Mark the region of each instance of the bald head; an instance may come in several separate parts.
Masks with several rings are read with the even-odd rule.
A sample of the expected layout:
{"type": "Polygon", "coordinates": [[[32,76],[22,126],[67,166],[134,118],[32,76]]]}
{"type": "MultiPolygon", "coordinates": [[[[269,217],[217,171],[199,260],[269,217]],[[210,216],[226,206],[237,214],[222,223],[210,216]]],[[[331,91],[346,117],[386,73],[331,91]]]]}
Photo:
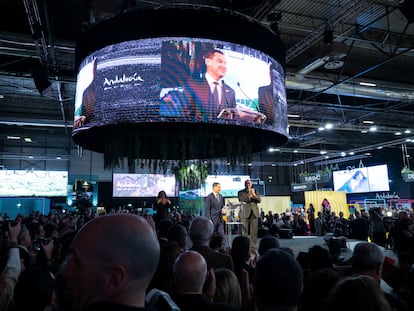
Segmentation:
{"type": "Polygon", "coordinates": [[[176,289],[178,293],[186,293],[190,292],[197,293],[202,293],[203,285],[206,279],[207,273],[207,264],[205,260],[202,255],[197,252],[189,250],[182,253],[178,256],[174,264],[174,272],[176,285],[176,289]]]}
{"type": "Polygon", "coordinates": [[[94,219],[87,224],[79,233],[77,239],[82,239],[86,237],[91,243],[90,247],[95,248],[101,258],[109,263],[116,261],[121,258],[128,267],[132,277],[137,278],[146,278],[151,279],[156,269],[159,258],[159,245],[155,231],[144,218],[135,215],[127,214],[113,214],[115,215],[102,216],[94,219]],[[90,235],[95,235],[100,244],[90,240],[90,235]]]}
{"type": "Polygon", "coordinates": [[[155,232],[146,220],[142,217],[130,214],[113,214],[95,218],[84,225],[72,243],[72,255],[68,257],[62,273],[72,291],[77,309],[82,310],[93,302],[103,300],[121,303],[133,306],[143,306],[144,302],[146,289],[155,272],[159,259],[159,244],[155,232]]]}
{"type": "Polygon", "coordinates": [[[194,218],[189,227],[189,231],[188,233],[190,238],[193,243],[193,244],[197,244],[208,245],[213,235],[214,230],[214,226],[212,222],[207,217],[201,216],[197,216],[199,217],[194,218]]]}

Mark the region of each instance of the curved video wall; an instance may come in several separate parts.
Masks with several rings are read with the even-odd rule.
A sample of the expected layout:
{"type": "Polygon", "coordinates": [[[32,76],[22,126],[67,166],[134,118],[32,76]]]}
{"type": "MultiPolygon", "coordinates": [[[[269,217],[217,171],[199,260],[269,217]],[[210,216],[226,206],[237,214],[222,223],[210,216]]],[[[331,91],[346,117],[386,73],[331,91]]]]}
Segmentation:
{"type": "Polygon", "coordinates": [[[247,152],[261,151],[268,147],[283,144],[287,139],[287,112],[284,64],[284,48],[275,34],[252,21],[229,12],[181,10],[140,11],[131,12],[122,18],[111,19],[87,31],[78,43],[77,50],[78,71],[73,130],[73,140],[87,149],[104,153],[117,147],[120,156],[138,158],[183,159],[220,157],[242,152],[241,147],[247,152]],[[203,21],[215,19],[214,27],[206,31],[203,21]],[[277,48],[266,46],[261,40],[272,39],[277,48]],[[161,18],[167,26],[170,19],[171,27],[164,29],[156,20],[161,18]],[[238,150],[227,147],[233,142],[240,146],[238,150]],[[222,22],[227,28],[217,27],[222,22]],[[233,27],[239,27],[237,32],[232,32],[233,27]],[[238,32],[246,29],[243,37],[238,32]],[[118,28],[123,33],[115,33],[118,28]],[[163,149],[164,143],[170,146],[163,149]]]}

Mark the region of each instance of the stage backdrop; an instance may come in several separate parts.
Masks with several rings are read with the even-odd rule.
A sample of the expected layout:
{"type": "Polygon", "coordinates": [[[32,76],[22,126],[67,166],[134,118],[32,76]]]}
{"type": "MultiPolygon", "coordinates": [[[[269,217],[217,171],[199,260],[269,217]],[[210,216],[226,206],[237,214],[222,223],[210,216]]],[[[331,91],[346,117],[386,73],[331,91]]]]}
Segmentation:
{"type": "Polygon", "coordinates": [[[304,192],[305,198],[305,208],[308,208],[310,203],[312,203],[315,209],[315,217],[317,216],[317,212],[322,211],[322,202],[326,199],[328,200],[330,205],[331,211],[334,211],[338,215],[340,211],[344,211],[344,216],[346,219],[349,215],[346,198],[346,192],[328,191],[308,191],[304,192]]]}

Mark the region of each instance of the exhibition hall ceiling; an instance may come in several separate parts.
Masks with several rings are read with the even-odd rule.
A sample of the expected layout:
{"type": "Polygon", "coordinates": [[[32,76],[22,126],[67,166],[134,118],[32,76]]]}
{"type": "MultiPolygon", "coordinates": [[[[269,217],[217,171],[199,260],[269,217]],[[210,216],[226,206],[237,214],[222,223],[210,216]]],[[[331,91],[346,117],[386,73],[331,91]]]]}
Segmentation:
{"type": "Polygon", "coordinates": [[[71,134],[73,118],[76,71],[74,63],[76,40],[85,29],[98,22],[128,10],[188,6],[198,10],[206,6],[238,12],[260,22],[279,34],[286,48],[286,83],[288,102],[289,141],[284,146],[274,146],[273,152],[264,151],[261,157],[264,163],[285,163],[290,164],[329,162],[336,163],[334,159],[371,156],[378,150],[388,150],[400,157],[402,145],[407,145],[408,155],[414,145],[414,1],[384,0],[302,0],[298,1],[284,0],[208,0],[190,1],[86,0],[44,1],[26,0],[2,0],[0,4],[0,164],[7,159],[25,159],[29,150],[38,149],[37,156],[70,155],[77,147],[72,141],[71,134]],[[46,66],[52,89],[50,93],[41,95],[33,80],[33,74],[41,72],[40,62],[46,66]]]}

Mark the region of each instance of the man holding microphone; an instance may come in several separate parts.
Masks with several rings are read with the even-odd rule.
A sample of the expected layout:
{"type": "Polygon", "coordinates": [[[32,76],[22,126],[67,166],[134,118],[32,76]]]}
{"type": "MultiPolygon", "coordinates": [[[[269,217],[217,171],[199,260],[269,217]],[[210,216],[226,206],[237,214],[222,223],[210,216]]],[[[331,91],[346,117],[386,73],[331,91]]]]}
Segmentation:
{"type": "Polygon", "coordinates": [[[252,182],[249,178],[245,182],[245,189],[239,191],[238,196],[239,202],[244,203],[242,206],[243,211],[242,213],[243,231],[242,235],[246,235],[250,234],[251,248],[251,252],[254,253],[256,252],[256,248],[258,229],[258,225],[259,209],[257,204],[261,202],[260,196],[252,186],[252,182]]]}

